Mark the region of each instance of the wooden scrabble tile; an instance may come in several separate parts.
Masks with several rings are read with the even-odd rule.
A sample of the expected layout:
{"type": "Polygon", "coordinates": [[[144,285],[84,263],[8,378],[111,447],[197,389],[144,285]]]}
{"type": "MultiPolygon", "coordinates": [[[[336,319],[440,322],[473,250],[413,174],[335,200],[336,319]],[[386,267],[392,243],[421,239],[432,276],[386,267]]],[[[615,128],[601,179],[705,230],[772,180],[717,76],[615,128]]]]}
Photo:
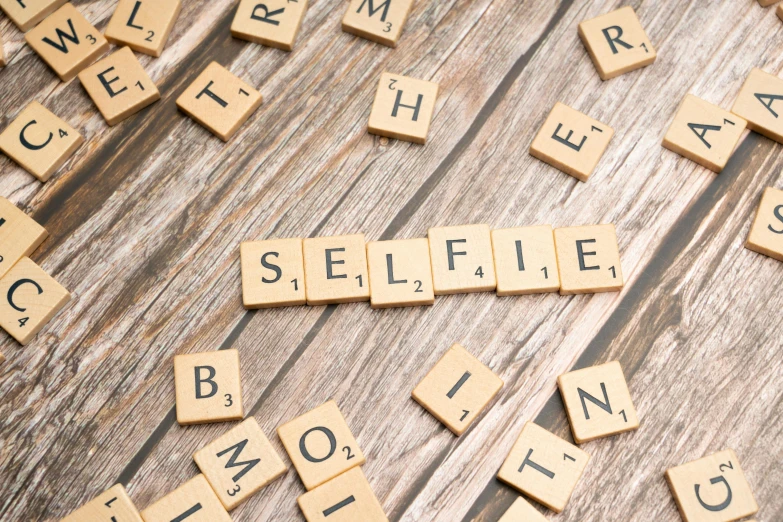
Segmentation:
{"type": "Polygon", "coordinates": [[[48,232],[40,225],[7,199],[0,197],[0,278],[4,275],[21,259],[30,255],[48,236],[48,232]]]}
{"type": "MultiPolygon", "coordinates": [[[[783,20],[783,4],[782,4],[777,7],[776,12],[777,16],[782,20],[783,20]]],[[[776,0],[774,1],[778,1],[780,0],[776,0]]]]}
{"type": "Polygon", "coordinates": [[[465,431],[503,386],[503,381],[459,344],[454,344],[435,365],[412,392],[412,397],[417,402],[455,434],[459,436],[465,431]]]}
{"type": "Polygon", "coordinates": [[[85,89],[103,116],[109,126],[115,125],[160,99],[160,94],[156,86],[148,76],[129,47],[123,47],[80,73],[79,78],[85,89]]]}
{"type": "Polygon", "coordinates": [[[568,416],[575,441],[580,444],[596,439],[638,429],[639,422],[620,363],[615,361],[609,363],[566,373],[558,377],[558,385],[568,416]]]}
{"type": "Polygon", "coordinates": [[[632,7],[627,6],[614,11],[580,23],[578,27],[578,33],[589,53],[602,80],[607,80],[631,71],[647,66],[655,61],[657,54],[645,32],[635,12],[632,7]]]}
{"type": "Polygon", "coordinates": [[[0,326],[20,343],[25,346],[43,327],[71,298],[70,293],[28,257],[22,257],[0,280],[0,326]]]}
{"type": "Polygon", "coordinates": [[[554,230],[555,244],[561,283],[560,295],[617,291],[623,287],[623,277],[615,229],[613,224],[561,228],[554,230]]]}
{"type": "Polygon", "coordinates": [[[99,495],[60,521],[61,522],[142,522],[140,514],[128,496],[125,489],[121,484],[117,484],[99,495]]]}
{"type": "Polygon", "coordinates": [[[423,305],[433,305],[434,296],[428,239],[417,239],[368,242],[367,247],[367,258],[369,274],[371,304],[372,308],[380,308],[423,305]]]}
{"type": "Polygon", "coordinates": [[[37,102],[32,101],[0,135],[0,150],[42,182],[47,181],[56,170],[80,147],[84,140],[80,133],[37,102]]]}
{"type": "Polygon", "coordinates": [[[238,351],[234,349],[179,355],[174,357],[177,421],[181,425],[240,420],[244,417],[242,400],[240,367],[238,351]]]}
{"type": "Polygon", "coordinates": [[[365,458],[336,403],[332,400],[277,428],[277,433],[306,489],[310,490],[356,466],[364,464],[365,458]]]}
{"type": "Polygon", "coordinates": [[[303,243],[307,304],[314,305],[368,301],[370,297],[365,241],[363,234],[304,239],[303,243]]]}
{"type": "Polygon", "coordinates": [[[240,127],[262,103],[262,97],[260,93],[217,63],[213,61],[183,93],[176,102],[178,108],[222,140],[227,141],[235,134],[240,127]]]}
{"type": "Polygon", "coordinates": [[[252,495],[285,473],[287,468],[253,417],[249,418],[195,453],[193,457],[201,471],[207,479],[223,505],[228,510],[232,510],[252,495]]]}
{"type": "Polygon", "coordinates": [[[380,80],[369,119],[368,133],[421,144],[426,142],[435,106],[439,87],[436,83],[383,72],[380,80]]]}
{"type": "Polygon", "coordinates": [[[308,4],[308,0],[266,0],[262,4],[255,0],[241,0],[231,27],[231,33],[236,38],[288,51],[292,50],[308,4]]]}
{"type": "Polygon", "coordinates": [[[732,522],[757,513],[758,509],[749,485],[743,473],[738,459],[734,451],[730,449],[666,470],[666,478],[681,514],[685,522],[732,522]]]}
{"type": "Polygon", "coordinates": [[[181,9],[181,0],[120,0],[114,13],[105,30],[105,36],[109,42],[119,46],[126,45],[135,51],[156,57],[160,56],[181,9]]]}
{"type": "Polygon", "coordinates": [[[195,477],[153,504],[141,512],[144,522],[231,522],[231,517],[225,510],[204,476],[200,474],[195,477]]]}
{"type": "Polygon", "coordinates": [[[560,290],[560,280],[555,251],[553,231],[550,225],[534,226],[492,230],[491,234],[494,263],[497,281],[497,296],[503,296],[553,292],[560,290]]]}
{"type": "Polygon", "coordinates": [[[528,502],[523,497],[518,497],[512,505],[498,521],[499,522],[547,522],[547,519],[528,502]]]}
{"type": "Polygon", "coordinates": [[[780,117],[783,112],[783,80],[754,67],[742,87],[732,108],[732,113],[745,119],[750,130],[761,134],[780,143],[783,143],[783,118],[780,117]]]}
{"type": "Polygon", "coordinates": [[[72,4],[66,3],[37,26],[25,35],[25,39],[30,46],[55,72],[62,81],[68,81],[73,78],[81,71],[109,49],[109,44],[102,34],[91,24],[84,17],[72,4]]]}
{"type": "Polygon", "coordinates": [[[498,479],[554,511],[558,513],[565,508],[590,458],[587,453],[535,424],[529,421],[524,427],[498,474],[498,479]]]}
{"type": "Polygon", "coordinates": [[[767,7],[772,5],[780,1],[781,0],[758,0],[760,5],[763,7],[767,7]]]}
{"type": "Polygon", "coordinates": [[[52,13],[64,4],[69,0],[0,0],[0,7],[6,14],[22,32],[27,32],[52,13]]]}
{"type": "Polygon", "coordinates": [[[731,156],[747,124],[745,120],[733,114],[692,95],[687,95],[680,107],[663,141],[663,146],[715,172],[721,172],[731,156]]]}
{"type": "Polygon", "coordinates": [[[383,510],[360,467],[355,467],[320,486],[300,496],[297,501],[302,512],[307,522],[389,522],[383,510]]]}
{"type": "Polygon", "coordinates": [[[751,250],[768,256],[783,262],[783,191],[768,186],[764,191],[746,242],[745,247],[751,250]]]}
{"type": "Polygon", "coordinates": [[[346,32],[391,47],[396,47],[398,41],[412,6],[414,0],[355,0],[351,1],[342,21],[342,29],[346,32]]]}
{"type": "Polygon", "coordinates": [[[4,67],[7,63],[4,48],[4,43],[2,39],[2,37],[0,37],[0,67],[4,67]]]}
{"type": "Polygon", "coordinates": [[[251,309],[301,305],[306,304],[302,238],[244,242],[240,244],[243,301],[245,308],[251,309]]]}
{"type": "Polygon", "coordinates": [[[587,181],[607,147],[614,133],[613,129],[563,104],[558,102],[551,111],[531,145],[529,151],[532,156],[582,181],[587,181]]]}
{"type": "Polygon", "coordinates": [[[496,287],[496,281],[490,230],[486,224],[429,228],[428,235],[435,295],[441,295],[487,291],[493,291],[496,287]]]}

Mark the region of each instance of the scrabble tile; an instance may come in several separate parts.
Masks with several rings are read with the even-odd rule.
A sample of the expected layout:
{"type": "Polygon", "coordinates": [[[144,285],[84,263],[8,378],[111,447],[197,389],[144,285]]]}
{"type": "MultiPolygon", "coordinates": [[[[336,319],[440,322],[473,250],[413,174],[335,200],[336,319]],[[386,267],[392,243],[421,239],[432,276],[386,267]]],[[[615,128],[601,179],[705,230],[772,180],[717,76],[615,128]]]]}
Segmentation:
{"type": "Polygon", "coordinates": [[[302,238],[244,242],[240,244],[243,299],[244,307],[250,309],[300,305],[306,304],[302,238]]]}
{"type": "Polygon", "coordinates": [[[529,503],[523,497],[518,497],[512,505],[498,521],[499,522],[547,522],[547,519],[529,503]]]}
{"type": "Polygon", "coordinates": [[[142,522],[140,514],[128,496],[124,488],[121,484],[117,484],[99,495],[60,521],[61,522],[142,522]]]}
{"type": "Polygon", "coordinates": [[[2,39],[2,37],[0,37],[0,67],[4,67],[7,63],[4,48],[4,43],[2,39]]]}
{"type": "Polygon", "coordinates": [[[558,102],[551,111],[531,145],[529,151],[532,156],[582,181],[587,181],[597,165],[614,133],[613,129],[563,104],[558,102]]]}
{"type": "MultiPolygon", "coordinates": [[[[776,12],[777,16],[782,20],[783,20],[783,4],[782,4],[777,7],[776,12]]],[[[774,1],[778,1],[780,0],[776,0],[774,1]]]]}
{"type": "Polygon", "coordinates": [[[783,262],[783,191],[768,186],[764,191],[746,242],[745,247],[753,251],[760,253],[783,262]]]}
{"type": "Polygon", "coordinates": [[[241,0],[231,27],[231,33],[236,38],[288,51],[292,50],[308,4],[308,0],[265,0],[262,4],[257,0],[241,0]]]}
{"type": "Polygon", "coordinates": [[[178,108],[218,137],[227,142],[248,119],[262,103],[262,97],[260,93],[217,63],[213,61],[183,93],[176,101],[178,108]]]}
{"type": "Polygon", "coordinates": [[[587,453],[535,424],[529,421],[524,427],[498,474],[498,479],[559,514],[566,506],[590,458],[587,453]]]}
{"type": "Polygon", "coordinates": [[[747,120],[747,127],[751,130],[783,144],[783,117],[780,117],[783,112],[783,80],[754,67],[743,85],[732,108],[731,112],[747,120]]]}
{"type": "Polygon", "coordinates": [[[747,124],[745,120],[733,114],[692,95],[687,95],[680,107],[663,141],[663,146],[715,172],[721,172],[731,156],[747,124]]]}
{"type": "Polygon", "coordinates": [[[160,94],[156,86],[148,76],[129,47],[123,47],[80,73],[79,78],[86,91],[100,111],[109,126],[115,125],[160,99],[160,94]]]}
{"type": "Polygon", "coordinates": [[[336,236],[304,239],[303,244],[305,275],[305,287],[308,305],[317,305],[366,301],[370,300],[370,289],[368,281],[368,273],[365,242],[363,233],[354,235],[336,236]]]}
{"type": "Polygon", "coordinates": [[[554,230],[555,244],[561,283],[560,295],[619,291],[623,286],[623,277],[615,229],[613,224],[560,228],[554,230]]]}
{"type": "Polygon", "coordinates": [[[396,47],[398,41],[412,6],[414,0],[351,0],[351,1],[342,21],[342,29],[346,32],[391,47],[396,47]]]}
{"type": "Polygon", "coordinates": [[[371,304],[372,308],[380,308],[425,305],[433,305],[434,296],[428,239],[417,239],[368,242],[367,247],[367,258],[369,274],[371,304]]]}
{"type": "Polygon", "coordinates": [[[382,508],[363,473],[360,467],[355,467],[313,490],[302,495],[296,500],[307,522],[389,522],[382,508]]]}
{"type": "Polygon", "coordinates": [[[20,2],[19,0],[0,0],[0,7],[6,14],[22,32],[26,32],[33,28],[40,22],[67,2],[67,0],[25,0],[20,2]]]}
{"type": "Polygon", "coordinates": [[[7,199],[0,197],[0,278],[4,275],[21,259],[30,255],[48,236],[48,232],[40,225],[7,199]]]}
{"type": "Polygon", "coordinates": [[[767,7],[772,5],[780,1],[781,0],[758,0],[760,5],[763,7],[767,7]]]}
{"type": "Polygon", "coordinates": [[[37,102],[32,101],[0,135],[0,150],[42,182],[47,181],[82,144],[85,140],[80,133],[37,102]]]}
{"type": "Polygon", "coordinates": [[[440,295],[487,291],[493,291],[496,287],[496,280],[489,225],[470,225],[429,228],[428,235],[435,295],[440,295]]]}
{"type": "Polygon", "coordinates": [[[497,281],[497,296],[503,296],[553,292],[560,290],[560,280],[555,251],[553,231],[550,225],[534,226],[492,230],[491,234],[494,263],[497,281]]]}
{"type": "Polygon", "coordinates": [[[240,366],[238,351],[234,349],[179,355],[174,357],[177,421],[181,425],[240,420],[244,418],[241,388],[240,366]]]}
{"type": "Polygon", "coordinates": [[[417,402],[455,434],[459,436],[465,431],[503,386],[503,381],[459,344],[454,344],[435,365],[412,392],[412,397],[417,402]]]}
{"type": "Polygon", "coordinates": [[[602,80],[607,80],[623,74],[649,65],[655,61],[657,54],[632,7],[628,6],[580,23],[578,27],[578,33],[589,53],[602,80]]]}
{"type": "Polygon", "coordinates": [[[105,30],[105,36],[109,42],[119,46],[126,45],[135,51],[156,57],[160,56],[181,9],[181,0],[120,0],[114,13],[105,30]]]}
{"type": "Polygon", "coordinates": [[[684,522],[732,522],[757,513],[758,508],[735,452],[730,449],[666,470],[666,478],[684,522]]]}
{"type": "Polygon", "coordinates": [[[0,326],[20,343],[25,346],[43,327],[71,298],[70,293],[29,258],[23,256],[0,280],[0,326]]]}
{"type": "Polygon", "coordinates": [[[201,471],[210,484],[225,508],[231,510],[286,472],[287,468],[253,417],[249,418],[195,453],[193,457],[201,471]]]}
{"type": "Polygon", "coordinates": [[[336,403],[332,400],[279,427],[277,433],[301,479],[308,491],[356,466],[364,464],[365,458],[336,403]]]}
{"type": "Polygon", "coordinates": [[[639,422],[620,363],[615,361],[601,365],[569,372],[558,377],[558,385],[568,416],[575,441],[580,444],[596,439],[638,429],[639,422]]]}
{"type": "Polygon", "coordinates": [[[225,510],[204,476],[200,474],[195,477],[153,504],[141,512],[144,522],[231,522],[231,517],[225,510]]]}
{"type": "Polygon", "coordinates": [[[25,35],[25,39],[30,46],[55,72],[62,81],[68,81],[73,78],[81,71],[109,49],[109,44],[102,34],[91,24],[84,17],[72,4],[66,3],[37,26],[25,35]]]}
{"type": "Polygon", "coordinates": [[[380,80],[369,119],[368,133],[420,144],[425,144],[435,107],[439,87],[436,83],[383,72],[380,80]]]}

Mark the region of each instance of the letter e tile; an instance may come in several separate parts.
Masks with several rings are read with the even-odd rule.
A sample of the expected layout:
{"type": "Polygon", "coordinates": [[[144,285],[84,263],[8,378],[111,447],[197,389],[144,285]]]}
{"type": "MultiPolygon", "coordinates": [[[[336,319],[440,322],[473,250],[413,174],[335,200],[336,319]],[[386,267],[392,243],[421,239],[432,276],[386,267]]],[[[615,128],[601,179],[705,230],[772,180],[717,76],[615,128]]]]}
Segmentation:
{"type": "Polygon", "coordinates": [[[334,236],[304,239],[303,244],[307,301],[308,305],[317,305],[369,301],[370,297],[365,239],[363,233],[354,235],[334,236]]]}
{"type": "Polygon", "coordinates": [[[439,87],[436,83],[383,72],[380,80],[369,119],[368,133],[421,144],[426,142],[434,110],[439,87]]]}
{"type": "Polygon", "coordinates": [[[764,191],[746,242],[746,248],[783,262],[783,191],[768,186],[764,191]]]}
{"type": "Polygon", "coordinates": [[[4,275],[22,258],[30,255],[48,236],[48,232],[34,220],[5,198],[0,197],[0,278],[4,275]]]}
{"type": "Polygon", "coordinates": [[[84,505],[60,521],[61,522],[105,522],[114,520],[117,522],[142,522],[141,516],[127,494],[125,489],[121,484],[117,484],[94,498],[84,505]]]}
{"type": "Polygon", "coordinates": [[[555,229],[554,233],[561,283],[560,295],[619,291],[623,286],[623,277],[615,229],[613,224],[573,227],[555,229]]]}
{"type": "Polygon", "coordinates": [[[239,355],[236,349],[180,355],[174,357],[177,420],[180,425],[184,425],[239,420],[244,417],[242,400],[239,355]]]}
{"type": "Polygon", "coordinates": [[[206,479],[203,475],[199,474],[175,490],[142,511],[141,516],[145,522],[232,522],[231,518],[222,505],[206,479]]]}
{"type": "Polygon", "coordinates": [[[300,508],[307,522],[389,522],[382,508],[363,473],[360,467],[355,467],[320,486],[300,496],[297,500],[300,508]]]}
{"type": "Polygon", "coordinates": [[[667,470],[665,475],[684,522],[733,522],[758,512],[758,506],[753,496],[749,485],[744,475],[735,452],[730,449],[667,470]]]}

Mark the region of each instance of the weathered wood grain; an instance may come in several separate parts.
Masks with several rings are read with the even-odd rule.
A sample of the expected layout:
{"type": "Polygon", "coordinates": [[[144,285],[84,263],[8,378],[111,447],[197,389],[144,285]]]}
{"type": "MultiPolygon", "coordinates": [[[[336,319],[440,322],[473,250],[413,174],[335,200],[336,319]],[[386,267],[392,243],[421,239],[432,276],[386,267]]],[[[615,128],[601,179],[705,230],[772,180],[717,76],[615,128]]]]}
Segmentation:
{"type": "MultiPolygon", "coordinates": [[[[569,369],[614,359],[623,361],[642,424],[640,431],[583,445],[594,457],[567,510],[551,520],[679,520],[662,476],[667,467],[731,445],[738,453],[762,508],[759,522],[783,518],[783,502],[775,490],[781,479],[781,298],[774,293],[783,265],[741,248],[762,188],[781,185],[781,146],[751,134],[720,177],[660,147],[660,141],[682,97],[688,91],[727,108],[753,65],[780,72],[783,47],[780,20],[752,0],[632,2],[660,55],[654,66],[601,83],[576,34],[576,23],[619,6],[619,2],[475,0],[417,1],[397,49],[388,49],[340,32],[344,2],[315,0],[307,11],[296,50],[290,54],[231,39],[232,2],[187,3],[161,59],[141,59],[162,92],[162,101],[109,130],[76,81],[62,86],[5,21],[0,27],[12,64],[0,72],[0,104],[8,121],[33,97],[84,130],[89,141],[63,171],[43,186],[4,159],[0,160],[0,193],[26,206],[53,235],[33,257],[76,295],[72,303],[24,350],[7,339],[0,347],[9,359],[0,368],[0,519],[56,520],[117,480],[126,483],[137,506],[146,506],[197,472],[189,455],[228,428],[226,424],[180,427],[174,422],[172,355],[234,346],[241,352],[245,405],[271,437],[276,426],[332,397],[338,401],[368,459],[364,470],[392,521],[496,520],[514,496],[493,478],[524,422],[532,418],[565,437],[569,433],[555,389],[555,376],[569,369]],[[498,298],[491,294],[440,297],[432,308],[372,311],[366,304],[246,311],[241,308],[238,243],[247,239],[364,232],[369,239],[421,237],[429,226],[473,222],[501,225],[616,223],[627,284],[623,293],[568,297],[549,295],[498,298]],[[506,380],[506,388],[464,436],[456,438],[408,397],[413,386],[455,340],[462,343],[506,380]],[[528,156],[527,147],[554,102],[560,100],[612,126],[617,133],[591,181],[583,185],[528,156]],[[212,59],[261,88],[265,104],[226,146],[175,110],[175,98],[212,59]],[[424,147],[368,136],[365,125],[378,78],[384,69],[438,82],[442,86],[428,145],[424,147]]],[[[232,513],[235,520],[301,520],[294,498],[304,491],[293,470],[232,513]]],[[[113,9],[113,1],[76,4],[102,29],[113,9]]]]}

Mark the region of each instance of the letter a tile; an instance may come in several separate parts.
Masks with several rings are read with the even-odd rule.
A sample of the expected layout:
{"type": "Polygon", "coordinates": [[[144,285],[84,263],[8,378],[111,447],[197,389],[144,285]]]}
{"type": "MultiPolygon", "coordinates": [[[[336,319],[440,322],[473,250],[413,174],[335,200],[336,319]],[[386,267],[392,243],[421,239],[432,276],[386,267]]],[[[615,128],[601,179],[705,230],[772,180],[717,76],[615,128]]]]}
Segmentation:
{"type": "Polygon", "coordinates": [[[623,277],[615,229],[613,224],[560,228],[554,231],[555,243],[561,282],[560,295],[619,291],[623,286],[623,277]]]}
{"type": "Polygon", "coordinates": [[[504,296],[554,292],[560,289],[560,281],[555,250],[553,231],[551,225],[544,225],[494,230],[491,232],[494,263],[497,280],[497,296],[504,296]]]}
{"type": "Polygon", "coordinates": [[[243,300],[245,308],[252,309],[299,305],[304,305],[306,301],[305,291],[304,268],[302,238],[244,242],[240,244],[243,300]]]}
{"type": "Polygon", "coordinates": [[[260,93],[217,63],[213,61],[183,93],[177,100],[177,107],[222,140],[227,141],[236,133],[239,128],[262,103],[262,97],[260,93]]]}
{"type": "Polygon", "coordinates": [[[459,344],[454,344],[415,388],[411,397],[459,437],[465,431],[503,386],[503,381],[459,344]]]}
{"type": "Polygon", "coordinates": [[[734,451],[729,449],[671,469],[666,471],[666,478],[684,522],[732,522],[757,513],[759,509],[734,451]]]}
{"type": "Polygon", "coordinates": [[[142,522],[142,518],[121,484],[117,484],[99,495],[77,510],[64,518],[59,522],[106,522],[110,521],[123,522],[142,522]]]}
{"type": "Polygon", "coordinates": [[[422,144],[426,142],[434,110],[439,87],[436,83],[383,72],[379,83],[369,120],[368,131],[372,134],[422,144]]]}
{"type": "Polygon", "coordinates": [[[547,522],[547,519],[528,502],[523,497],[518,497],[512,505],[498,521],[499,522],[547,522]]]}
{"type": "Polygon", "coordinates": [[[254,418],[250,417],[243,422],[195,453],[193,457],[201,471],[207,479],[223,505],[228,510],[232,510],[255,493],[285,473],[286,467],[254,418]]]}
{"type": "Polygon", "coordinates": [[[610,13],[579,23],[578,33],[589,53],[602,80],[607,80],[648,65],[654,62],[657,55],[638,18],[632,7],[627,6],[610,13]]]}
{"type": "Polygon", "coordinates": [[[266,0],[262,3],[257,0],[241,0],[231,27],[231,33],[236,38],[288,51],[292,50],[308,4],[308,0],[266,0]]]}
{"type": "Polygon", "coordinates": [[[16,24],[20,31],[26,32],[33,28],[40,22],[67,2],[67,0],[25,0],[20,2],[19,0],[0,0],[0,7],[12,21],[16,24]]]}
{"type": "Polygon", "coordinates": [[[425,305],[433,305],[434,296],[428,239],[416,239],[368,242],[367,249],[371,302],[372,308],[380,308],[425,305]]]}
{"type": "Polygon", "coordinates": [[[240,366],[238,351],[234,349],[220,351],[178,355],[174,357],[177,421],[182,425],[239,420],[244,418],[241,388],[240,366]]]}
{"type": "Polygon", "coordinates": [[[51,176],[84,142],[84,138],[73,128],[37,102],[32,101],[0,135],[0,149],[26,170],[42,182],[47,181],[51,176]]]}
{"type": "Polygon", "coordinates": [[[120,0],[114,13],[105,30],[105,35],[109,42],[119,46],[126,45],[135,51],[156,57],[160,56],[181,9],[181,2],[177,0],[120,0]]]}
{"type": "Polygon", "coordinates": [[[48,232],[34,220],[5,198],[0,197],[0,278],[6,274],[19,260],[31,254],[48,236],[48,232]]]}
{"type": "Polygon", "coordinates": [[[496,281],[490,231],[488,225],[471,225],[429,228],[428,233],[435,295],[442,295],[496,290],[496,281]]]}
{"type": "Polygon", "coordinates": [[[112,126],[120,122],[160,99],[160,94],[156,86],[148,76],[129,47],[124,47],[79,73],[79,78],[86,91],[100,111],[108,125],[112,126]]]}
{"type": "Polygon", "coordinates": [[[532,143],[529,151],[532,156],[584,182],[590,177],[607,147],[614,133],[613,129],[563,104],[557,102],[532,143]]]}
{"type": "Polygon", "coordinates": [[[144,522],[230,522],[233,520],[223,507],[205,477],[201,473],[141,512],[144,522]]]}
{"type": "Polygon", "coordinates": [[[566,408],[574,439],[579,444],[600,438],[638,429],[639,423],[637,416],[620,363],[616,361],[601,365],[574,371],[558,376],[558,386],[566,408]]]}
{"type": "Polygon", "coordinates": [[[73,78],[83,69],[94,61],[109,49],[109,44],[102,34],[91,24],[84,17],[72,4],[67,3],[25,35],[25,39],[32,49],[52,68],[62,81],[68,81],[73,78]]]}
{"type": "Polygon", "coordinates": [[[347,32],[390,47],[395,47],[401,34],[414,0],[351,0],[349,7],[344,16],[342,23],[342,30],[347,32]]]}
{"type": "Polygon", "coordinates": [[[277,428],[277,433],[306,489],[311,490],[352,468],[364,464],[365,458],[336,403],[332,400],[277,428]]]}
{"type": "Polygon", "coordinates": [[[779,143],[783,143],[783,94],[783,80],[754,67],[743,85],[732,108],[733,113],[745,119],[750,130],[761,134],[779,143]]]}
{"type": "Polygon", "coordinates": [[[715,172],[721,172],[731,156],[747,124],[746,120],[694,96],[688,94],[679,109],[663,141],[663,146],[715,172]]]}
{"type": "Polygon", "coordinates": [[[360,467],[355,467],[313,490],[302,495],[296,500],[307,522],[387,522],[389,521],[363,473],[360,467]]]}
{"type": "Polygon", "coordinates": [[[71,298],[70,293],[29,258],[23,257],[0,280],[0,326],[20,343],[25,346],[43,327],[71,298]]]}
{"type": "Polygon", "coordinates": [[[308,305],[318,305],[366,301],[370,300],[370,293],[365,242],[363,233],[354,235],[336,236],[304,239],[303,244],[307,301],[308,305]]]}
{"type": "Polygon", "coordinates": [[[745,245],[749,249],[783,262],[783,191],[768,186],[764,191],[745,245]]]}
{"type": "Polygon", "coordinates": [[[571,444],[533,423],[527,422],[498,474],[498,479],[559,514],[566,506],[590,458],[588,454],[571,444]]]}

